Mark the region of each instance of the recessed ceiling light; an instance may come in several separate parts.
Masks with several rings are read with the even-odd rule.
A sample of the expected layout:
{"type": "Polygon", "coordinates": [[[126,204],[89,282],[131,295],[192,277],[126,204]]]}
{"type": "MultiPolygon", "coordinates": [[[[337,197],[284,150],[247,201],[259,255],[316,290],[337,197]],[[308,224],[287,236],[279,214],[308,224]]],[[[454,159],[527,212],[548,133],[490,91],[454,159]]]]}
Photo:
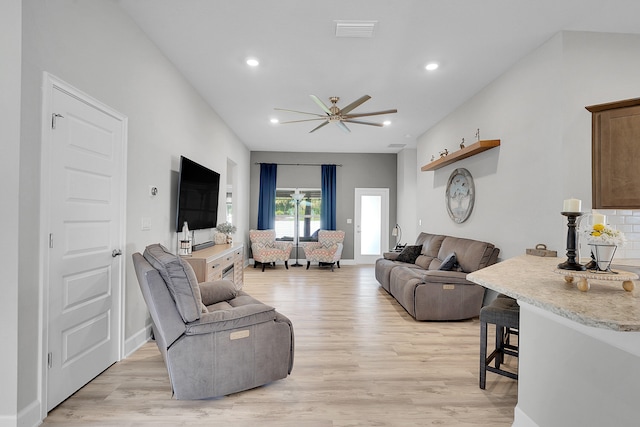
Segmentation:
{"type": "Polygon", "coordinates": [[[429,71],[431,71],[436,70],[439,66],[439,64],[435,63],[430,63],[426,65],[425,69],[429,71]]]}
{"type": "Polygon", "coordinates": [[[279,121],[277,118],[271,118],[270,121],[272,124],[276,124],[280,122],[279,121]]]}
{"type": "Polygon", "coordinates": [[[391,121],[389,120],[385,120],[387,121],[383,121],[383,125],[385,126],[389,126],[391,123],[391,121]]]}
{"type": "Polygon", "coordinates": [[[259,65],[259,61],[257,59],[253,58],[248,58],[246,62],[248,66],[255,67],[259,65]]]}

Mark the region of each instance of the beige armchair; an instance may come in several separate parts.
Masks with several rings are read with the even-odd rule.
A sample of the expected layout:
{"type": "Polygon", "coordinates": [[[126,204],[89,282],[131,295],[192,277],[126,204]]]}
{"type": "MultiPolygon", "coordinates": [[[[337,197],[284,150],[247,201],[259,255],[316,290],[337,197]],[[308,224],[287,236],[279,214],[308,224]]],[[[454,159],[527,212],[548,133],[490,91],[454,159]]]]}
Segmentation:
{"type": "Polygon", "coordinates": [[[335,263],[340,268],[339,262],[342,254],[345,232],[341,230],[318,230],[318,242],[305,243],[304,247],[305,257],[307,261],[307,270],[312,262],[318,262],[320,266],[327,265],[331,265],[331,271],[333,271],[335,263]]]}
{"type": "Polygon", "coordinates": [[[254,269],[258,263],[262,264],[262,272],[267,264],[275,266],[275,262],[283,261],[286,269],[288,269],[288,262],[293,244],[292,242],[276,241],[276,234],[274,229],[267,230],[250,230],[250,236],[251,248],[254,261],[254,269]]]}

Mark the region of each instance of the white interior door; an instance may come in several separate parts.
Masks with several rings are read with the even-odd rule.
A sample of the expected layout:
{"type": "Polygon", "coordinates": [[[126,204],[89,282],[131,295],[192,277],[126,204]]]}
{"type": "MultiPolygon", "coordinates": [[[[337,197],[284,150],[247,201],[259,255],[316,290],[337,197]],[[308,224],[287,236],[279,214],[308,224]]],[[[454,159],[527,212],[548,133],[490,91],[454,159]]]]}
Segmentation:
{"type": "Polygon", "coordinates": [[[52,83],[48,108],[52,111],[46,140],[49,156],[43,169],[43,188],[50,196],[43,201],[50,215],[43,221],[49,242],[45,257],[44,280],[46,311],[44,330],[46,353],[47,412],[53,408],[120,358],[121,349],[121,289],[123,273],[123,260],[121,255],[124,239],[124,192],[126,119],[114,115],[81,94],[73,93],[52,83]]]}
{"type": "Polygon", "coordinates": [[[381,257],[384,252],[389,250],[388,233],[389,235],[389,189],[385,188],[355,188],[355,212],[354,261],[358,264],[374,264],[376,260],[381,257]]]}

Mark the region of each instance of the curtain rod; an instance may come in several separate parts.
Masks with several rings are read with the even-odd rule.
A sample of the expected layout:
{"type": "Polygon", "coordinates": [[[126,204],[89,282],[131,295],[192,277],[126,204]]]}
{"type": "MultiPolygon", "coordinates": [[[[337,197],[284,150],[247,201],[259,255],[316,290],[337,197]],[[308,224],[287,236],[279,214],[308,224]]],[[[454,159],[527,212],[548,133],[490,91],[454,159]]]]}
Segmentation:
{"type": "MultiPolygon", "coordinates": [[[[324,164],[304,163],[276,163],[277,165],[296,166],[321,166],[324,164]]],[[[265,163],[265,164],[269,164],[271,162],[255,162],[256,165],[259,165],[265,163]]],[[[340,164],[335,164],[335,166],[341,167],[344,165],[340,164]]]]}

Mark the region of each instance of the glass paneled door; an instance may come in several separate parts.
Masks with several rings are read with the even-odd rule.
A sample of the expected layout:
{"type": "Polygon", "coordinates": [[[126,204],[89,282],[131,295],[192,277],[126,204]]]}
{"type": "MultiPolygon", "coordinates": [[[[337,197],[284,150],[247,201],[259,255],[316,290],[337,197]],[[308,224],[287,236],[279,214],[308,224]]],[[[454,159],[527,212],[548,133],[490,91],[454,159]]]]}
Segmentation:
{"type": "Polygon", "coordinates": [[[354,261],[358,264],[374,264],[376,260],[382,256],[383,252],[388,251],[389,243],[389,189],[385,188],[355,188],[355,209],[354,240],[355,244],[354,251],[354,261]]]}

